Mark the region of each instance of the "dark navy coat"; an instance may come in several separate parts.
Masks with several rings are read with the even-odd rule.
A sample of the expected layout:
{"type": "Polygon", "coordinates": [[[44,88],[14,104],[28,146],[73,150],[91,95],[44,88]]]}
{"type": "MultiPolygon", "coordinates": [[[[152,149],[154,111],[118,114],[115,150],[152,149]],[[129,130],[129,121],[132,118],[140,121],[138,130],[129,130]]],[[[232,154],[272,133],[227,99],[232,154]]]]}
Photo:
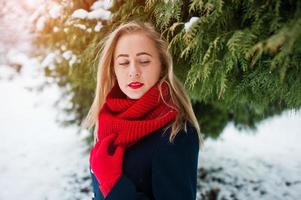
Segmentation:
{"type": "Polygon", "coordinates": [[[163,129],[158,130],[142,138],[136,143],[125,150],[123,161],[123,174],[115,184],[106,198],[105,199],[100,191],[97,180],[92,172],[91,172],[94,195],[93,200],[165,200],[196,200],[197,172],[199,145],[199,139],[195,128],[189,123],[187,123],[187,133],[183,130],[180,131],[175,138],[174,143],[168,141],[171,130],[171,127],[163,135],[163,129]]]}

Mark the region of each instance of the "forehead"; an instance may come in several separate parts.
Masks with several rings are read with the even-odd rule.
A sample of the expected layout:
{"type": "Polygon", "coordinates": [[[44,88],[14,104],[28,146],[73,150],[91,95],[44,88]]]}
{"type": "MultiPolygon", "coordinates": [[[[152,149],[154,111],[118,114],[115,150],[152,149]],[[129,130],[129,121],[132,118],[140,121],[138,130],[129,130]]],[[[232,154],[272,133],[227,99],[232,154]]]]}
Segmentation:
{"type": "Polygon", "coordinates": [[[158,55],[158,51],[153,40],[148,37],[145,33],[141,32],[134,32],[132,33],[126,33],[120,36],[117,42],[114,53],[114,57],[118,56],[120,54],[125,54],[134,55],[137,53],[142,52],[146,52],[151,54],[154,56],[158,55]]]}

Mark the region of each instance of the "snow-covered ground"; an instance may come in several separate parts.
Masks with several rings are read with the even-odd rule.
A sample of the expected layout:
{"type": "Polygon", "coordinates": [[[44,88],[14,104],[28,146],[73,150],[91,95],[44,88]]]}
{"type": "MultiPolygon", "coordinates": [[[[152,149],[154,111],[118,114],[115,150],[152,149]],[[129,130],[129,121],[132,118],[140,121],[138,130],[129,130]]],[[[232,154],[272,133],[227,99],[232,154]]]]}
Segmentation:
{"type": "Polygon", "coordinates": [[[297,200],[301,199],[301,147],[300,143],[301,139],[301,112],[294,113],[290,112],[286,112],[279,116],[265,120],[258,126],[258,130],[254,133],[245,131],[240,132],[234,128],[233,124],[228,125],[218,140],[213,140],[209,139],[205,141],[205,148],[204,152],[200,152],[199,165],[200,168],[198,185],[199,189],[198,195],[202,199],[255,199],[278,200],[297,200]]]}
{"type": "Polygon", "coordinates": [[[0,90],[1,94],[0,103],[0,136],[1,140],[0,151],[0,199],[15,200],[19,199],[38,200],[44,199],[51,200],[91,199],[91,188],[89,179],[87,145],[82,138],[88,133],[77,134],[76,127],[66,128],[59,127],[55,121],[57,112],[53,104],[60,94],[59,89],[54,86],[49,87],[42,92],[32,92],[25,88],[37,86],[43,77],[39,71],[34,68],[34,60],[28,60],[28,64],[23,67],[20,75],[16,75],[12,69],[4,65],[0,65],[0,90]],[[9,81],[6,77],[15,77],[9,81]]]}

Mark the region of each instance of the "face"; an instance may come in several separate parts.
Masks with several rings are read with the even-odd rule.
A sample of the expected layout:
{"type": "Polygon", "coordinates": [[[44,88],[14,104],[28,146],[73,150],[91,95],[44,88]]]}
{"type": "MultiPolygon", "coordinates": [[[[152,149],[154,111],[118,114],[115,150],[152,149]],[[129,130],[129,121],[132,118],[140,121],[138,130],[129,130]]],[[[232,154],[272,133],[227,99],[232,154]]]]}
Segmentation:
{"type": "Polygon", "coordinates": [[[136,32],[132,33],[128,33],[123,35],[118,39],[114,53],[114,69],[118,84],[121,90],[128,98],[133,99],[138,99],[144,95],[150,88],[156,84],[160,77],[161,69],[161,65],[159,53],[156,47],[154,42],[150,39],[142,32],[136,32]]]}

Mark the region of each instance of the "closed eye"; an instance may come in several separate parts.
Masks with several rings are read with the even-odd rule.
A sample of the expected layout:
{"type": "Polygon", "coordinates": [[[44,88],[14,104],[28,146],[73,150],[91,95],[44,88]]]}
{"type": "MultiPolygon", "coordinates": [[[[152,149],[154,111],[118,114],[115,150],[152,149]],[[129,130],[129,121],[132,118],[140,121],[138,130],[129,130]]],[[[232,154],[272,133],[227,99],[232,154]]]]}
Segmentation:
{"type": "Polygon", "coordinates": [[[128,62],[122,62],[124,63],[119,63],[119,65],[128,65],[130,63],[128,62]]]}
{"type": "Polygon", "coordinates": [[[151,62],[149,61],[142,61],[139,63],[143,64],[147,64],[151,62]]]}

